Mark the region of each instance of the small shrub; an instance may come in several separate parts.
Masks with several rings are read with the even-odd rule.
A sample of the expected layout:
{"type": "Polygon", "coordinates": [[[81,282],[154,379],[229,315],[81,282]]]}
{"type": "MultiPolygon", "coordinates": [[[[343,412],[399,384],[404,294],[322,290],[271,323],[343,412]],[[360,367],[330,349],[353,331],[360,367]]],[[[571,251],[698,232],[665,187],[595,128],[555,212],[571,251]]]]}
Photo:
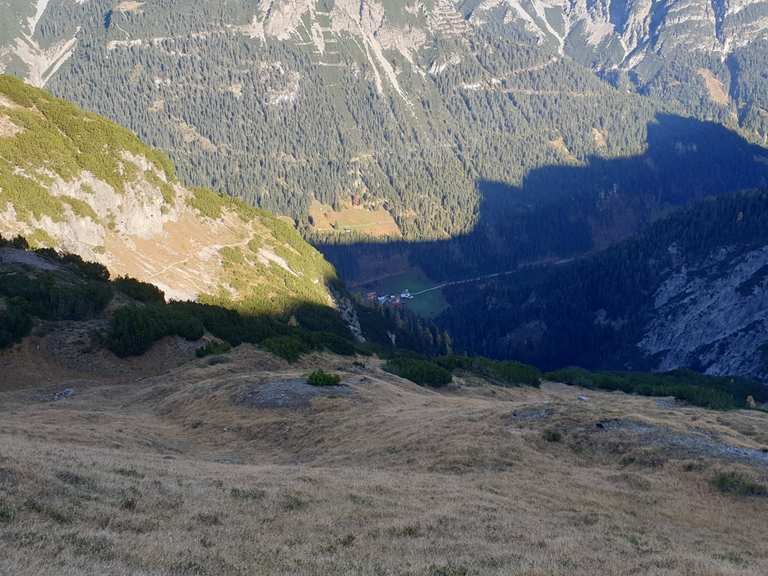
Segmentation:
{"type": "Polygon", "coordinates": [[[129,478],[140,479],[144,479],[145,475],[132,468],[117,468],[112,471],[116,474],[129,478]]]}
{"type": "Polygon", "coordinates": [[[231,359],[225,356],[217,355],[219,356],[213,356],[209,357],[206,363],[209,366],[214,366],[226,364],[231,363],[231,359]]]}
{"type": "Polygon", "coordinates": [[[67,253],[59,255],[59,260],[64,263],[72,265],[79,271],[81,275],[91,280],[101,282],[108,282],[110,278],[110,274],[108,270],[104,265],[94,262],[85,261],[79,255],[67,253]]]}
{"type": "Polygon", "coordinates": [[[288,494],[285,498],[284,505],[285,509],[291,511],[298,511],[303,510],[308,507],[308,502],[299,496],[294,494],[288,494]]]}
{"type": "Polygon", "coordinates": [[[294,316],[301,327],[312,332],[324,332],[328,334],[332,334],[342,340],[348,340],[352,337],[349,329],[337,310],[324,306],[306,304],[295,310],[294,316]]]}
{"type": "Polygon", "coordinates": [[[17,236],[11,239],[6,239],[0,236],[0,247],[7,247],[14,248],[20,250],[29,250],[30,247],[26,239],[22,236],[17,236]]]}
{"type": "Polygon", "coordinates": [[[498,384],[506,386],[514,386],[523,385],[539,387],[541,374],[539,370],[532,366],[512,361],[499,362],[482,357],[451,355],[436,358],[434,362],[449,371],[461,370],[474,373],[480,376],[494,381],[498,384]]]}
{"type": "Polygon", "coordinates": [[[266,491],[256,488],[231,488],[230,495],[232,498],[244,500],[263,500],[266,496],[266,491]]]}
{"type": "Polygon", "coordinates": [[[14,507],[10,503],[3,499],[0,499],[0,524],[5,523],[10,523],[14,521],[16,516],[16,511],[14,507]]]}
{"type": "Polygon", "coordinates": [[[450,371],[461,370],[471,371],[474,366],[474,358],[469,356],[453,355],[440,356],[434,360],[437,364],[450,371]]]}
{"type": "Polygon", "coordinates": [[[481,368],[481,373],[488,377],[506,385],[524,385],[536,387],[540,386],[541,378],[541,374],[539,370],[532,366],[512,361],[501,362],[489,360],[484,358],[478,358],[478,364],[481,368]]]}
{"type": "Polygon", "coordinates": [[[222,524],[221,514],[214,512],[210,513],[200,513],[195,516],[195,519],[202,524],[210,526],[218,526],[222,524]]]}
{"type": "Polygon", "coordinates": [[[320,370],[318,370],[311,373],[307,379],[307,383],[313,386],[323,387],[328,386],[338,386],[341,382],[341,377],[336,374],[330,374],[320,370]]]}
{"type": "Polygon", "coordinates": [[[333,333],[327,332],[315,332],[311,333],[307,333],[304,338],[311,347],[317,349],[325,349],[335,354],[343,356],[353,356],[356,352],[355,346],[350,340],[333,333]]]}
{"type": "Polygon", "coordinates": [[[221,341],[209,341],[204,347],[196,349],[196,355],[199,359],[207,356],[224,354],[230,351],[232,347],[229,343],[221,341]]]}
{"type": "Polygon", "coordinates": [[[32,274],[13,268],[0,272],[0,296],[11,303],[3,315],[11,317],[0,325],[4,326],[19,322],[22,318],[13,318],[12,314],[19,314],[51,320],[79,320],[89,318],[104,308],[112,300],[112,290],[110,285],[105,282],[74,278],[70,275],[57,272],[39,271],[32,274]]]}
{"type": "Polygon", "coordinates": [[[563,437],[561,432],[553,429],[546,429],[543,433],[543,437],[545,441],[553,443],[561,442],[563,437]]]}
{"type": "Polygon", "coordinates": [[[10,346],[29,334],[32,328],[32,318],[19,304],[7,303],[5,309],[0,312],[0,350],[10,346]]]}
{"type": "Polygon", "coordinates": [[[762,497],[768,496],[768,486],[756,482],[739,472],[731,471],[729,472],[722,472],[718,474],[713,478],[712,483],[721,493],[739,496],[762,497]]]}

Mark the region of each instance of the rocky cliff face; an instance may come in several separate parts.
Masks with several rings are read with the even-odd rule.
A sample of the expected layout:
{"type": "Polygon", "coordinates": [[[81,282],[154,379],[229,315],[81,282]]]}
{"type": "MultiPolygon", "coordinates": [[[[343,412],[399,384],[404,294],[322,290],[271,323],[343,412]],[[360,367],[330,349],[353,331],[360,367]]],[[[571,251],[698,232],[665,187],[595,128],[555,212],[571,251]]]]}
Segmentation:
{"type": "Polygon", "coordinates": [[[671,55],[680,50],[699,52],[725,57],[736,49],[765,38],[768,27],[768,3],[763,0],[741,0],[734,2],[723,0],[630,0],[626,1],[596,0],[485,0],[469,12],[471,21],[486,22],[500,12],[505,23],[519,25],[543,43],[549,43],[561,52],[605,67],[634,68],[648,58],[671,55]]]}
{"type": "Polygon", "coordinates": [[[726,246],[698,262],[680,261],[674,272],[661,284],[655,294],[652,320],[646,325],[643,338],[637,345],[643,353],[655,359],[657,370],[668,370],[681,367],[696,367],[710,374],[720,375],[741,374],[768,380],[768,349],[765,338],[768,333],[768,246],[745,252],[726,246]]]}
{"type": "MultiPolygon", "coordinates": [[[[336,44],[341,36],[353,36],[381,76],[378,80],[398,84],[397,71],[383,53],[393,50],[413,64],[417,59],[415,54],[430,44],[431,39],[437,36],[467,37],[473,29],[501,23],[517,28],[559,52],[601,67],[633,68],[649,58],[669,56],[681,50],[715,54],[723,58],[735,50],[768,36],[768,0],[479,0],[446,0],[385,2],[378,0],[266,0],[258,3],[244,24],[215,19],[215,10],[208,25],[208,34],[240,33],[253,38],[300,41],[313,46],[319,55],[330,55],[338,50],[336,44]]],[[[147,8],[142,2],[91,0],[20,0],[8,9],[8,22],[0,50],[0,66],[26,73],[29,81],[43,86],[74,51],[81,36],[82,25],[88,25],[95,10],[103,17],[105,27],[119,25],[122,17],[140,14],[147,8]],[[66,23],[60,14],[68,11],[72,17],[66,23]],[[46,24],[48,29],[40,31],[41,24],[46,24]]],[[[113,48],[141,44],[125,30],[125,40],[112,40],[113,48]]]]}

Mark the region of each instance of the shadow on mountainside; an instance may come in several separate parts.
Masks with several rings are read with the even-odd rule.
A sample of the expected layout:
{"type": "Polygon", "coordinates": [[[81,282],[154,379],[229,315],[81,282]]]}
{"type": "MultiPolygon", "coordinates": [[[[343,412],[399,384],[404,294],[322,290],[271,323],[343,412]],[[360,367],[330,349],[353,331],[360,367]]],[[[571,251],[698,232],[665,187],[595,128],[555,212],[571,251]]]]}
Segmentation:
{"type": "Polygon", "coordinates": [[[768,150],[749,142],[736,133],[718,124],[666,114],[647,126],[647,151],[640,155],[621,158],[589,157],[584,165],[557,165],[541,167],[528,173],[519,187],[492,181],[478,181],[477,187],[481,200],[477,221],[471,232],[445,240],[412,242],[406,241],[366,241],[349,244],[321,243],[317,246],[350,285],[360,285],[377,276],[418,267],[437,283],[508,271],[526,263],[564,260],[604,248],[632,234],[675,209],[706,198],[748,189],[768,186],[768,150]]]}

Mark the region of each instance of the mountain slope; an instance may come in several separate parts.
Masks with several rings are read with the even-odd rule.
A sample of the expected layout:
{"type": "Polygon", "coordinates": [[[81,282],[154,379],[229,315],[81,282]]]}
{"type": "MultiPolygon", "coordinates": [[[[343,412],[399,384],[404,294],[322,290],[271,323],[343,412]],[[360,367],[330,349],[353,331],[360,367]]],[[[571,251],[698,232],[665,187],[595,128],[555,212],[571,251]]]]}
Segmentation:
{"type": "Polygon", "coordinates": [[[467,2],[462,4],[469,21],[480,22],[496,21],[517,30],[562,55],[566,55],[618,85],[633,88],[668,102],[676,102],[689,112],[705,119],[714,119],[730,125],[739,125],[765,143],[768,136],[764,117],[766,112],[766,78],[753,70],[756,59],[764,69],[768,52],[768,3],[763,0],[743,0],[735,2],[724,0],[673,0],[665,2],[631,2],[568,0],[487,0],[479,3],[467,2]]]}
{"type": "Polygon", "coordinates": [[[204,189],[190,189],[181,185],[168,158],[140,142],[134,135],[104,119],[26,85],[9,76],[0,76],[0,235],[24,235],[33,245],[54,247],[106,265],[114,275],[128,275],[159,285],[170,297],[180,299],[206,298],[220,302],[230,301],[256,312],[281,312],[298,303],[331,304],[327,283],[336,277],[332,267],[285,222],[265,212],[245,206],[204,189]]]}
{"type": "Polygon", "coordinates": [[[18,387],[4,380],[0,385],[1,511],[0,572],[20,576],[123,574],[242,576],[246,574],[395,574],[496,576],[533,573],[554,576],[644,574],[652,564],[668,574],[763,576],[768,565],[768,498],[745,495],[736,482],[717,484],[712,480],[732,478],[757,491],[767,485],[768,414],[745,410],[718,412],[647,398],[561,386],[502,388],[476,378],[462,378],[447,392],[424,389],[382,370],[376,361],[315,354],[292,366],[246,344],[220,358],[164,363],[157,357],[104,365],[97,353],[85,352],[77,368],[49,352],[56,332],[30,340],[22,349],[0,354],[0,372],[29,375],[18,387]],[[302,383],[308,373],[319,368],[339,373],[344,385],[321,393],[302,383]]]}
{"type": "Polygon", "coordinates": [[[449,0],[272,0],[254,5],[242,0],[187,2],[19,1],[0,66],[126,126],[173,157],[185,181],[221,189],[252,204],[288,215],[313,231],[345,237],[382,234],[414,240],[466,233],[476,224],[481,199],[476,190],[477,181],[495,181],[518,187],[527,174],[543,167],[584,163],[592,156],[607,158],[642,154],[647,143],[647,127],[658,113],[682,112],[738,129],[762,143],[768,135],[766,88],[766,2],[757,0],[734,3],[688,0],[619,3],[551,0],[493,0],[453,2],[449,0]],[[51,54],[24,65],[23,57],[28,52],[51,54]]]}
{"type": "Polygon", "coordinates": [[[449,290],[452,307],[443,317],[444,325],[455,330],[457,346],[492,355],[521,358],[548,367],[579,365],[591,368],[632,369],[670,369],[687,366],[714,375],[738,374],[768,380],[768,293],[766,286],[768,263],[768,192],[754,192],[705,202],[656,223],[640,235],[594,256],[559,265],[524,269],[509,277],[482,285],[449,290]]]}
{"type": "Polygon", "coordinates": [[[478,208],[477,180],[495,180],[517,185],[528,171],[543,166],[584,161],[590,154],[611,157],[642,153],[647,126],[664,106],[615,89],[569,59],[556,56],[512,31],[503,32],[492,26],[472,26],[451,2],[376,1],[348,2],[277,0],[255,6],[241,0],[196,2],[130,3],[101,0],[77,5],[61,0],[49,3],[35,34],[40,42],[55,44],[77,38],[77,47],[46,85],[55,93],[121,123],[172,155],[185,181],[214,187],[309,225],[328,212],[342,235],[375,234],[382,224],[395,237],[430,238],[465,232],[473,226],[478,208]]]}

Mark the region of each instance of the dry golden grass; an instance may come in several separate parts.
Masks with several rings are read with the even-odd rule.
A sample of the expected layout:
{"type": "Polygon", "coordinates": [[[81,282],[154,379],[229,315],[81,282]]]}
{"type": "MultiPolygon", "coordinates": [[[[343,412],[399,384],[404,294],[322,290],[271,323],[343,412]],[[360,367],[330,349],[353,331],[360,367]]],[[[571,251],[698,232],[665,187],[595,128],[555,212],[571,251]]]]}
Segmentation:
{"type": "MultiPolygon", "coordinates": [[[[34,354],[27,349],[29,383],[0,389],[0,575],[251,575],[255,574],[446,575],[762,575],[768,573],[768,499],[720,495],[709,482],[718,470],[738,470],[764,482],[767,470],[640,443],[631,434],[603,432],[594,424],[612,418],[631,419],[685,433],[695,429],[736,445],[755,448],[768,444],[768,415],[748,412],[717,413],[691,408],[665,408],[652,399],[589,392],[589,402],[577,400],[582,391],[553,384],[537,389],[502,389],[468,378],[444,393],[426,390],[382,372],[375,359],[362,369],[350,360],[318,354],[292,366],[245,345],[217,365],[199,359],[154,375],[136,365],[112,379],[80,373],[75,396],[62,402],[39,402],[40,387],[32,377],[34,354]],[[266,382],[299,377],[318,367],[339,372],[354,392],[349,398],[321,398],[306,409],[267,410],[237,405],[232,399],[266,382]],[[561,442],[545,441],[544,430],[561,432],[561,442]]],[[[62,371],[59,388],[66,386],[72,372],[62,371]]],[[[55,357],[38,364],[50,372],[55,357]]]]}
{"type": "Polygon", "coordinates": [[[401,233],[392,215],[383,208],[373,210],[361,207],[347,206],[336,212],[331,207],[314,200],[309,211],[314,223],[313,227],[320,232],[330,232],[334,230],[341,233],[350,231],[374,237],[400,237],[401,233]]]}

